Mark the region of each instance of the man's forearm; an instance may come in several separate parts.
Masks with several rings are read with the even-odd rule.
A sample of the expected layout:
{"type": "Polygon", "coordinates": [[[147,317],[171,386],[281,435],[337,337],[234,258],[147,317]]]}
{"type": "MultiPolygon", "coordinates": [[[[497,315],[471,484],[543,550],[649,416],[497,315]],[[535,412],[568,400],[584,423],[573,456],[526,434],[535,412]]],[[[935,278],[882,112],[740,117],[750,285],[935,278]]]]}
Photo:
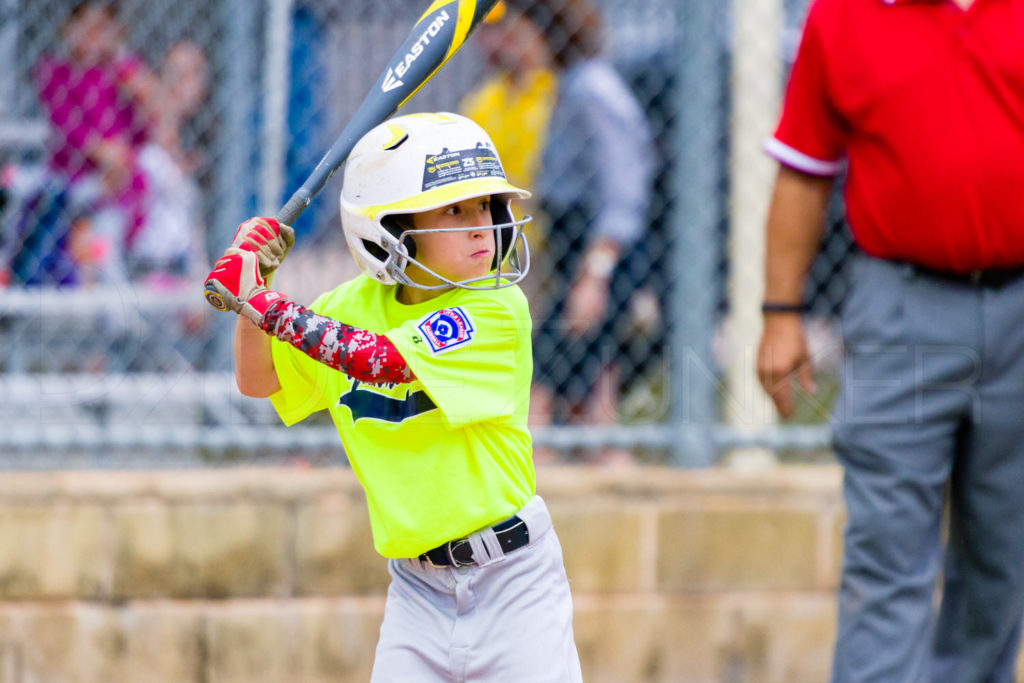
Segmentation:
{"type": "Polygon", "coordinates": [[[767,223],[765,267],[765,300],[776,303],[797,304],[802,301],[805,277],[818,251],[823,233],[825,213],[834,179],[813,176],[780,166],[769,211],[767,223]]]}

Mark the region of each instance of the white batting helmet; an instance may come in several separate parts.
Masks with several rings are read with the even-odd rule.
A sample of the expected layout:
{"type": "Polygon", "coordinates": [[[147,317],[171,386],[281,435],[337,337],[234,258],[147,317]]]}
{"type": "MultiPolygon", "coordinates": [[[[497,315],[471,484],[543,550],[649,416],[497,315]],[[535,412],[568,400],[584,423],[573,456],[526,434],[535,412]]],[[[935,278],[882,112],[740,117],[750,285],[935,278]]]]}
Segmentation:
{"type": "Polygon", "coordinates": [[[347,160],[340,199],[342,226],[348,246],[362,272],[384,284],[401,284],[421,289],[438,289],[453,286],[468,289],[494,289],[514,285],[524,278],[529,268],[529,251],[522,229],[531,217],[516,221],[510,207],[512,197],[529,198],[531,193],[508,183],[494,144],[484,130],[468,118],[452,113],[409,114],[389,120],[373,128],[357,142],[347,160]],[[434,209],[467,199],[490,196],[493,226],[435,229],[430,232],[452,232],[478,230],[482,227],[495,230],[495,257],[490,275],[452,282],[415,259],[415,243],[407,237],[412,231],[401,228],[393,217],[434,209]],[[414,283],[404,272],[410,261],[443,283],[430,286],[414,283]]]}

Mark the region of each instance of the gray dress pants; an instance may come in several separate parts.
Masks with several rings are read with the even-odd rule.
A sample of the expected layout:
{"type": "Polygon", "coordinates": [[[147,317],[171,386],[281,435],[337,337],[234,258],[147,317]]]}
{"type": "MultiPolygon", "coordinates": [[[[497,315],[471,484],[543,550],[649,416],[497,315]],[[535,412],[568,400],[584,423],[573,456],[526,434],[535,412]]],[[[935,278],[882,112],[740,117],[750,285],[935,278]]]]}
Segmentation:
{"type": "Polygon", "coordinates": [[[859,256],[852,267],[853,282],[843,313],[844,362],[842,391],[834,415],[835,449],[844,470],[844,494],[848,517],[839,600],[839,619],[832,680],[836,683],[871,681],[890,683],[1009,683],[1013,678],[1024,599],[1024,277],[995,287],[928,274],[907,265],[859,256]],[[948,501],[948,542],[943,545],[943,509],[948,501]],[[941,573],[941,607],[935,610],[936,582],[941,573]]]}

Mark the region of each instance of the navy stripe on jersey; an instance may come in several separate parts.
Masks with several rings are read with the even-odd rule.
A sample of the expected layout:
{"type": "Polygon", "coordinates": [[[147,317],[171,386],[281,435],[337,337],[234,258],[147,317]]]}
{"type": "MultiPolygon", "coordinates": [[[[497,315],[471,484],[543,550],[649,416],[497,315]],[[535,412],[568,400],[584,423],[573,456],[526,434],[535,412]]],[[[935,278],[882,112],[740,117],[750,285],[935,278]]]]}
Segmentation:
{"type": "Polygon", "coordinates": [[[346,406],[350,409],[354,422],[364,418],[381,420],[387,422],[398,423],[415,416],[436,409],[436,405],[424,391],[407,392],[404,399],[398,399],[377,392],[359,388],[359,381],[353,381],[351,389],[339,397],[338,404],[346,406]]]}

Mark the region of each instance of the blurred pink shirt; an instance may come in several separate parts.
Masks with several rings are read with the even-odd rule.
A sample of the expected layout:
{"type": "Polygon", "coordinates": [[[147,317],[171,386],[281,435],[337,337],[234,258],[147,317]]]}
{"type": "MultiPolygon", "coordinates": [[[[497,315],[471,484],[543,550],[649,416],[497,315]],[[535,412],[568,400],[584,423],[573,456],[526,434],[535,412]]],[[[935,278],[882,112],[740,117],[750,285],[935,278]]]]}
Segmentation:
{"type": "MultiPolygon", "coordinates": [[[[52,169],[65,174],[74,180],[95,169],[95,165],[84,153],[89,140],[95,136],[104,139],[122,138],[136,154],[146,142],[148,133],[145,119],[138,106],[123,91],[123,84],[144,65],[141,59],[130,55],[106,65],[80,66],[58,58],[46,57],[39,62],[36,71],[40,100],[48,111],[55,139],[52,145],[49,164],[52,169]]],[[[127,211],[129,219],[128,242],[142,222],[146,188],[145,177],[135,165],[129,183],[115,197],[117,204],[127,211]]]]}

